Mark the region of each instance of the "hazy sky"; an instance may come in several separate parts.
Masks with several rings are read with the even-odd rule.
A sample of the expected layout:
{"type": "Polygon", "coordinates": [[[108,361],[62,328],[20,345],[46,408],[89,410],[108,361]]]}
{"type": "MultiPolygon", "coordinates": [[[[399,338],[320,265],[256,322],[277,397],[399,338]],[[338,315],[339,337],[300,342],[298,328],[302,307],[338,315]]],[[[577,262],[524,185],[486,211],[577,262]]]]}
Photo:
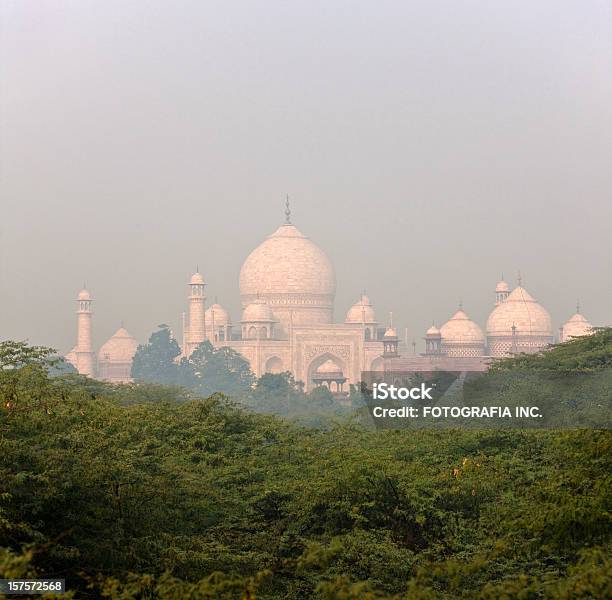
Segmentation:
{"type": "Polygon", "coordinates": [[[555,329],[572,313],[578,296],[585,315],[597,325],[612,322],[612,4],[609,0],[283,1],[52,1],[2,0],[0,8],[0,338],[25,339],[67,350],[75,343],[75,297],[84,280],[95,298],[95,340],[98,347],[123,321],[140,342],[162,321],[178,331],[190,274],[198,263],[208,283],[207,294],[227,307],[235,323],[240,320],[238,274],[246,255],[282,222],[284,194],[292,197],[293,222],[328,253],[337,271],[336,318],[340,320],[365,287],[382,322],[393,309],[395,323],[418,340],[434,318],[439,325],[452,314],[459,302],[483,326],[494,299],[493,289],[502,271],[513,284],[520,268],[526,288],[551,312],[555,329]]]}

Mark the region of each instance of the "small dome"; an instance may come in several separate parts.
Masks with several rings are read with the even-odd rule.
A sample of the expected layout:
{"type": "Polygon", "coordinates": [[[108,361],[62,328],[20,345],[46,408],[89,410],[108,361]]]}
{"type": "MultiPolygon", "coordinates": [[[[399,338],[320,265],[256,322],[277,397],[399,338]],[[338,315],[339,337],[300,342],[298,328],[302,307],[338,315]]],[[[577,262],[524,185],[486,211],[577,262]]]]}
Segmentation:
{"type": "Polygon", "coordinates": [[[277,321],[270,307],[264,299],[258,298],[244,309],[242,317],[242,322],[264,322],[268,323],[277,321]]]}
{"type": "Polygon", "coordinates": [[[231,320],[227,311],[218,303],[213,303],[205,312],[205,318],[207,326],[212,326],[213,322],[215,326],[223,326],[231,324],[231,320]]]}
{"type": "Polygon", "coordinates": [[[127,363],[131,362],[138,347],[138,343],[136,339],[132,337],[126,329],[122,327],[100,348],[98,355],[98,360],[101,361],[123,363],[127,363]]]}
{"type": "Polygon", "coordinates": [[[506,281],[502,279],[497,283],[495,291],[499,293],[504,292],[509,292],[509,286],[506,281]]]}
{"type": "Polygon", "coordinates": [[[190,284],[201,284],[201,285],[205,283],[204,280],[203,276],[197,270],[197,272],[193,274],[190,280],[190,284]]]}
{"type": "Polygon", "coordinates": [[[316,369],[315,373],[315,377],[318,375],[322,375],[326,376],[333,375],[342,375],[342,371],[340,367],[330,359],[329,359],[323,363],[316,369]]]}
{"type": "Polygon", "coordinates": [[[391,327],[388,327],[384,334],[384,338],[386,339],[393,338],[397,338],[397,332],[395,328],[391,327]]]}
{"type": "Polygon", "coordinates": [[[495,307],[487,321],[487,336],[511,336],[513,324],[516,328],[516,332],[520,335],[547,336],[552,336],[551,318],[548,311],[544,308],[522,287],[518,285],[504,302],[495,307]]]}
{"type": "Polygon", "coordinates": [[[88,290],[84,288],[79,292],[78,296],[78,300],[91,300],[91,296],[88,290]]]}
{"type": "Polygon", "coordinates": [[[592,325],[581,313],[577,312],[563,325],[562,330],[563,341],[568,341],[572,338],[588,335],[592,333],[592,325]]]}
{"type": "Polygon", "coordinates": [[[440,334],[444,342],[484,342],[484,335],[482,330],[479,325],[472,321],[464,311],[460,308],[440,329],[440,334]]]}
{"type": "Polygon", "coordinates": [[[440,330],[434,325],[436,324],[432,324],[432,325],[426,332],[426,336],[435,337],[433,336],[438,337],[441,335],[440,330]]]}
{"type": "Polygon", "coordinates": [[[375,313],[368,296],[362,295],[360,300],[351,307],[347,313],[345,321],[347,323],[360,323],[375,324],[376,322],[375,313]]]}
{"type": "Polygon", "coordinates": [[[65,361],[69,363],[74,367],[77,368],[77,346],[74,346],[69,353],[67,353],[64,357],[65,361]]]}

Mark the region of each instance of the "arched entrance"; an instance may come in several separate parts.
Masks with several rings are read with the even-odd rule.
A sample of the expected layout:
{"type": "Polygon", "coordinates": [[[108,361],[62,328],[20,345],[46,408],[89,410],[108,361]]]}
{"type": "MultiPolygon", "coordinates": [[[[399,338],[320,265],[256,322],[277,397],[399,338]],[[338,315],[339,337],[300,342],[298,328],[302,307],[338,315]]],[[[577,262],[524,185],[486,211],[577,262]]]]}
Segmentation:
{"type": "Polygon", "coordinates": [[[266,361],[265,368],[265,372],[268,373],[278,374],[283,372],[283,365],[282,360],[278,357],[275,356],[270,358],[266,361]]]}
{"type": "Polygon", "coordinates": [[[381,357],[376,357],[372,362],[369,370],[373,372],[383,372],[384,370],[384,359],[381,357]]]}
{"type": "Polygon", "coordinates": [[[326,385],[332,393],[341,393],[345,392],[344,385],[347,379],[347,368],[345,362],[340,358],[329,353],[325,353],[312,360],[308,368],[307,375],[308,373],[307,381],[308,389],[321,385],[326,385]]]}

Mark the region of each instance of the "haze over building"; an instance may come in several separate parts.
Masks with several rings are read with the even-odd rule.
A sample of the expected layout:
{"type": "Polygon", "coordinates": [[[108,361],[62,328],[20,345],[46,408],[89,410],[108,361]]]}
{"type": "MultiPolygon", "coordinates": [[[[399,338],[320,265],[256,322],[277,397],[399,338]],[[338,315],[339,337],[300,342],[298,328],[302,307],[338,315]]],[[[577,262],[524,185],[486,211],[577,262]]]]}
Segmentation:
{"type": "MultiPolygon", "coordinates": [[[[512,290],[502,277],[491,294],[492,308],[484,330],[472,320],[462,306],[439,328],[433,325],[425,332],[425,353],[418,355],[400,340],[391,318],[379,318],[368,297],[363,292],[342,321],[333,322],[336,291],[336,273],[330,257],[292,223],[288,200],[284,222],[247,256],[240,271],[239,284],[242,312],[239,319],[234,322],[225,308],[217,301],[206,308],[205,276],[196,269],[188,284],[188,310],[182,317],[183,329],[180,343],[183,357],[188,357],[206,339],[216,346],[231,347],[247,359],[254,374],[290,372],[309,389],[316,385],[327,385],[335,391],[346,391],[345,383],[357,384],[365,371],[481,371],[487,368],[492,359],[522,353],[533,353],[544,349],[554,341],[551,318],[547,310],[520,283],[512,290]]],[[[97,356],[97,371],[91,341],[92,298],[85,288],[78,296],[78,345],[66,356],[80,372],[111,381],[129,381],[131,363],[138,344],[122,326],[102,347],[97,356]]],[[[560,342],[591,333],[591,325],[579,311],[560,328],[560,342]]]]}
{"type": "Polygon", "coordinates": [[[217,296],[237,325],[242,309],[235,279],[246,256],[278,223],[277,194],[288,189],[296,201],[294,223],[333,259],[337,277],[334,320],[340,321],[365,287],[380,319],[391,311],[401,341],[415,339],[421,352],[421,331],[434,317],[439,327],[463,298],[466,313],[484,329],[490,306],[489,288],[504,270],[514,288],[516,270],[525,270],[524,287],[547,308],[557,329],[572,312],[577,297],[592,323],[607,323],[612,299],[610,271],[612,206],[612,2],[560,2],[556,0],[457,3],[449,2],[206,2],[104,2],[94,11],[89,2],[0,2],[0,205],[0,337],[56,347],[64,354],[74,346],[72,314],[66,309],[84,278],[96,299],[93,343],[96,350],[118,329],[120,322],[141,342],[157,323],[166,322],[180,336],[184,294],[177,293],[198,265],[208,283],[207,309],[217,296]]]}

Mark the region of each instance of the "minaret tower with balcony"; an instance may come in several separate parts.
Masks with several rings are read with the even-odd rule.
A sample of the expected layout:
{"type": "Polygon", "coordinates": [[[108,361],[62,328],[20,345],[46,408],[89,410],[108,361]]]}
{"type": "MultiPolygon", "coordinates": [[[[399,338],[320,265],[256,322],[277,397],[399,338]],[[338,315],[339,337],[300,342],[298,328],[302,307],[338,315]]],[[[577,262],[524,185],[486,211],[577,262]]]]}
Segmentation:
{"type": "Polygon", "coordinates": [[[92,299],[88,290],[84,287],[78,294],[77,303],[77,344],[75,349],[76,359],[76,367],[79,374],[85,375],[91,377],[95,376],[95,363],[92,339],[92,299]]]}
{"type": "Polygon", "coordinates": [[[189,356],[206,338],[205,311],[205,301],[206,297],[204,293],[205,284],[204,279],[197,269],[191,278],[189,285],[189,302],[188,335],[186,336],[187,346],[185,354],[189,356]]]}

